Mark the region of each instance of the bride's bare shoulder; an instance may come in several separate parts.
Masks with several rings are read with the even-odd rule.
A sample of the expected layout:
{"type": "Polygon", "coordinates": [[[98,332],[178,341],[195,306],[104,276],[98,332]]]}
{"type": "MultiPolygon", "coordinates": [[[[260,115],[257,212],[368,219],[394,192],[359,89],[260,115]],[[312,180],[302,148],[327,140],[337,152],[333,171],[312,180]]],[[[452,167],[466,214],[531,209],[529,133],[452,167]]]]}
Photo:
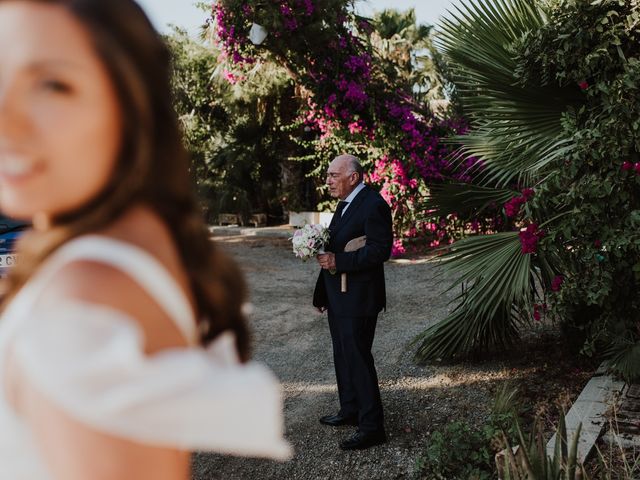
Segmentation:
{"type": "MultiPolygon", "coordinates": [[[[77,259],[62,266],[55,276],[55,281],[50,282],[43,291],[41,302],[54,306],[58,302],[69,299],[107,306],[125,314],[140,326],[145,336],[145,350],[150,353],[165,348],[185,345],[186,341],[178,328],[168,314],[151,294],[131,276],[114,265],[91,259],[77,259]]],[[[133,209],[108,228],[96,233],[100,235],[130,244],[143,250],[160,262],[183,290],[188,299],[192,301],[192,295],[188,288],[189,282],[181,264],[179,253],[174,245],[170,232],[161,219],[151,212],[141,209],[133,209]]]]}

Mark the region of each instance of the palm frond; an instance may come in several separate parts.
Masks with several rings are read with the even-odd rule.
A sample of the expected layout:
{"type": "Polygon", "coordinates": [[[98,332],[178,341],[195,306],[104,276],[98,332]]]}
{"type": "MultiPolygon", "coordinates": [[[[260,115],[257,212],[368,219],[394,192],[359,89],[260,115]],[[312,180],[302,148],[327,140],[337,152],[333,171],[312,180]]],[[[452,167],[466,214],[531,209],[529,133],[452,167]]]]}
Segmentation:
{"type": "Polygon", "coordinates": [[[419,344],[416,356],[421,361],[467,355],[478,349],[505,348],[518,338],[518,327],[524,318],[516,313],[518,308],[527,308],[530,297],[530,286],[533,273],[529,254],[522,253],[518,232],[504,232],[499,234],[470,237],[455,243],[442,258],[442,266],[457,275],[457,279],[450,288],[455,288],[461,285],[469,287],[454,300],[460,302],[456,309],[445,319],[427,330],[414,340],[414,344],[419,344]]]}
{"type": "Polygon", "coordinates": [[[425,201],[425,208],[429,215],[440,217],[447,216],[454,213],[463,218],[479,218],[487,210],[496,205],[502,205],[514,196],[515,192],[508,189],[498,189],[480,185],[473,185],[462,183],[443,183],[431,186],[425,201]]]}
{"type": "MultiPolygon", "coordinates": [[[[439,215],[460,211],[463,217],[468,213],[481,212],[494,202],[504,203],[513,196],[512,185],[534,185],[545,178],[553,164],[569,152],[573,144],[563,136],[562,120],[581,100],[579,88],[554,86],[536,78],[518,79],[518,53],[530,33],[543,29],[547,21],[541,2],[533,0],[463,0],[461,4],[442,21],[436,42],[444,53],[454,77],[457,90],[471,121],[471,132],[449,140],[460,145],[453,159],[454,166],[472,176],[472,184],[465,189],[458,184],[432,187],[426,206],[439,215]]],[[[536,282],[549,283],[554,274],[551,255],[541,259],[541,265],[533,267],[530,255],[522,253],[517,231],[486,236],[474,237],[457,242],[444,257],[442,265],[457,277],[452,288],[462,285],[469,287],[457,300],[460,304],[445,320],[429,328],[415,341],[420,344],[417,355],[422,360],[451,357],[478,350],[505,346],[517,337],[517,328],[526,315],[519,315],[531,306],[536,282]]]]}
{"type": "Polygon", "coordinates": [[[498,86],[498,91],[502,90],[501,85],[512,85],[514,81],[513,73],[516,65],[509,47],[526,33],[545,24],[545,18],[541,9],[532,0],[501,0],[490,2],[485,0],[465,1],[453,12],[449,12],[450,17],[442,19],[441,34],[436,40],[447,56],[454,61],[453,69],[461,74],[462,89],[473,89],[476,83],[485,83],[498,86]]]}
{"type": "Polygon", "coordinates": [[[426,330],[413,341],[411,345],[417,345],[415,356],[417,360],[422,362],[434,360],[462,357],[479,350],[486,345],[491,345],[497,347],[506,347],[514,342],[518,337],[518,332],[511,319],[509,312],[502,312],[490,318],[476,316],[469,309],[462,307],[457,309],[444,320],[426,330]]]}
{"type": "Polygon", "coordinates": [[[450,17],[443,20],[440,35],[436,40],[448,58],[460,96],[472,121],[472,132],[453,140],[462,144],[461,151],[463,158],[476,157],[483,161],[484,167],[480,183],[494,183],[504,187],[516,177],[520,181],[534,179],[539,172],[566,153],[571,146],[562,136],[561,116],[579,100],[577,89],[545,85],[520,86],[515,75],[516,65],[515,45],[528,33],[542,27],[546,21],[544,12],[537,2],[530,0],[465,1],[450,17]]]}
{"type": "Polygon", "coordinates": [[[628,381],[637,381],[640,377],[640,341],[632,338],[627,338],[621,335],[617,337],[605,352],[608,357],[613,370],[623,378],[628,381]]]}
{"type": "Polygon", "coordinates": [[[465,160],[470,157],[480,158],[483,162],[483,170],[476,175],[475,182],[484,185],[494,184],[500,187],[504,187],[515,181],[521,184],[534,184],[542,171],[547,165],[565,156],[571,147],[570,140],[553,137],[547,138],[542,130],[526,130],[521,127],[519,131],[510,126],[508,128],[501,125],[487,125],[464,136],[453,138],[456,142],[464,144],[460,149],[462,159],[465,160]]]}
{"type": "Polygon", "coordinates": [[[450,252],[442,256],[442,265],[458,277],[450,288],[454,288],[462,284],[472,285],[466,294],[466,302],[468,307],[472,307],[475,312],[482,313],[486,312],[493,313],[499,310],[503,306],[510,310],[512,304],[526,298],[529,288],[529,277],[531,266],[530,255],[522,253],[520,240],[517,232],[503,232],[498,234],[473,236],[459,241],[452,245],[450,252]]]}

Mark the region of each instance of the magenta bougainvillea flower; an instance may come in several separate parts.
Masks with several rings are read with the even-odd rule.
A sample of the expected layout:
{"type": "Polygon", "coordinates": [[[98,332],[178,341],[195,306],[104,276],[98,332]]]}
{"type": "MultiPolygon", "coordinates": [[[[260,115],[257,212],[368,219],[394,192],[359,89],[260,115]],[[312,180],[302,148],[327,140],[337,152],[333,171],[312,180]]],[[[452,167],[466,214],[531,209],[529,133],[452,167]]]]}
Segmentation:
{"type": "Polygon", "coordinates": [[[548,307],[546,303],[540,304],[537,304],[537,303],[533,305],[533,317],[535,321],[540,321],[542,313],[546,311],[548,307]]]}
{"type": "Polygon", "coordinates": [[[561,288],[564,278],[562,275],[556,275],[552,281],[551,286],[551,290],[554,292],[558,292],[561,288]]]}
{"type": "Polygon", "coordinates": [[[521,191],[521,196],[511,198],[509,201],[504,204],[505,213],[508,218],[512,218],[516,217],[519,213],[522,206],[534,196],[534,190],[530,188],[527,188],[521,191]]]}
{"type": "Polygon", "coordinates": [[[508,218],[512,218],[518,215],[522,206],[527,201],[521,196],[517,197],[514,197],[504,204],[505,213],[508,218]]]}
{"type": "Polygon", "coordinates": [[[582,81],[578,83],[578,86],[582,89],[580,90],[585,90],[589,88],[589,85],[587,81],[582,81]]]}
{"type": "Polygon", "coordinates": [[[535,223],[531,223],[525,228],[520,231],[519,236],[523,253],[525,254],[536,253],[537,249],[537,244],[539,240],[544,236],[544,232],[538,229],[538,225],[535,223]]]}
{"type": "MultiPolygon", "coordinates": [[[[349,14],[348,8],[337,12],[331,11],[332,24],[320,26],[317,21],[326,14],[327,5],[315,0],[277,0],[256,8],[255,2],[235,1],[214,3],[212,13],[219,44],[224,52],[223,60],[229,68],[223,75],[231,83],[242,82],[247,68],[253,66],[262,52],[272,49],[282,52],[293,64],[287,66],[299,73],[296,81],[303,86],[302,95],[306,100],[300,107],[297,118],[308,138],[314,138],[316,152],[333,151],[337,140],[366,146],[372,167],[368,173],[368,181],[375,185],[391,207],[394,215],[394,255],[399,255],[416,245],[436,246],[449,243],[463,231],[470,228],[474,231],[490,230],[505,223],[502,217],[473,219],[470,225],[453,227],[454,219],[430,218],[419,210],[430,186],[451,179],[462,183],[471,181],[471,173],[483,168],[478,159],[468,158],[461,164],[451,160],[452,146],[442,141],[444,136],[463,135],[468,129],[468,123],[462,118],[440,119],[416,102],[412,91],[382,74],[374,53],[365,39],[372,28],[370,22],[349,14]],[[247,37],[252,22],[260,23],[266,10],[272,14],[272,22],[267,22],[270,41],[258,48],[247,37]],[[310,25],[331,34],[319,37],[318,42],[306,42],[310,25]]],[[[522,191],[522,198],[527,201],[531,194],[522,191]]]]}
{"type": "Polygon", "coordinates": [[[392,256],[396,257],[406,253],[406,250],[401,239],[395,239],[392,246],[392,253],[391,251],[392,256]]]}

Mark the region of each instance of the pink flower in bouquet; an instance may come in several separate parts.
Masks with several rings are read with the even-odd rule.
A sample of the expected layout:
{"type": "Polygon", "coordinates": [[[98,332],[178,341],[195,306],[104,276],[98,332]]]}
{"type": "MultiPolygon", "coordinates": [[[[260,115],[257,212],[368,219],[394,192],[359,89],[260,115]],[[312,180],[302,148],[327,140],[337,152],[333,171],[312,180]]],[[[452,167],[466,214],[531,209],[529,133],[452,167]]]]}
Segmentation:
{"type": "Polygon", "coordinates": [[[329,232],[327,228],[321,225],[313,224],[309,224],[295,231],[291,239],[293,250],[295,256],[304,260],[315,257],[319,253],[321,253],[329,240],[329,232]]]}

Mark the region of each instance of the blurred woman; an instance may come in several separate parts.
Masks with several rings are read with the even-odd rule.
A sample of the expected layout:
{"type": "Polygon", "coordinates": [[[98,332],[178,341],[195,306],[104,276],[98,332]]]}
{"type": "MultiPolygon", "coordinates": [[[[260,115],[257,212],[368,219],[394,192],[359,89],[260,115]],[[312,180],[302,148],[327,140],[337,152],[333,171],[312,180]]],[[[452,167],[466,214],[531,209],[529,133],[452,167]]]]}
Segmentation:
{"type": "Polygon", "coordinates": [[[141,10],[132,0],[0,0],[0,210],[9,217],[32,221],[33,230],[22,238],[17,249],[20,261],[7,279],[0,330],[0,477],[8,479],[189,479],[190,449],[284,459],[291,453],[282,436],[281,400],[277,382],[265,368],[247,362],[249,338],[242,312],[246,289],[237,268],[210,241],[191,188],[186,155],[171,102],[168,51],[141,10]]]}

